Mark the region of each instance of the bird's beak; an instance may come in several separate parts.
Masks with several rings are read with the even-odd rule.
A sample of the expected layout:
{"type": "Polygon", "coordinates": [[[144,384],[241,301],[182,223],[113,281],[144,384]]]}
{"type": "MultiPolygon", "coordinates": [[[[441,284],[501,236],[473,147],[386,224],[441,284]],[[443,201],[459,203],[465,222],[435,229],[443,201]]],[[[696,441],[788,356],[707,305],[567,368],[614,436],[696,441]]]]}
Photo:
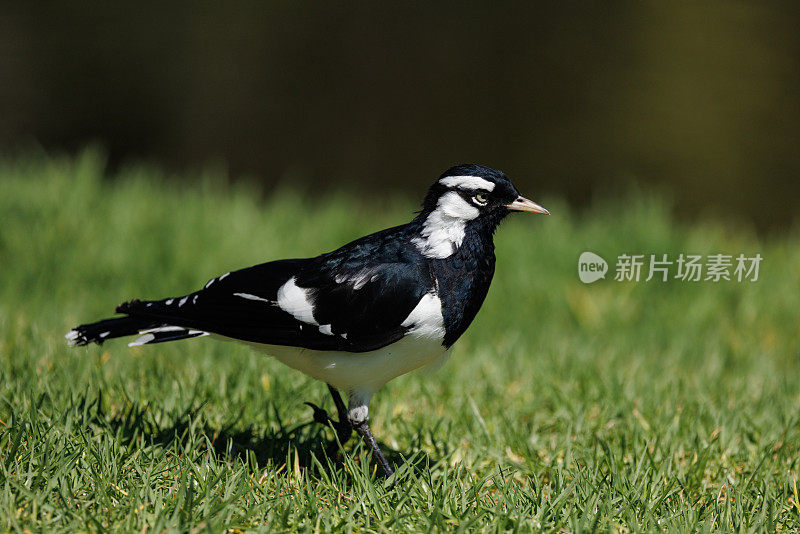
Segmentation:
{"type": "Polygon", "coordinates": [[[510,210],[517,211],[521,211],[542,214],[549,214],[548,210],[536,203],[526,198],[519,196],[518,198],[505,206],[510,210]]]}

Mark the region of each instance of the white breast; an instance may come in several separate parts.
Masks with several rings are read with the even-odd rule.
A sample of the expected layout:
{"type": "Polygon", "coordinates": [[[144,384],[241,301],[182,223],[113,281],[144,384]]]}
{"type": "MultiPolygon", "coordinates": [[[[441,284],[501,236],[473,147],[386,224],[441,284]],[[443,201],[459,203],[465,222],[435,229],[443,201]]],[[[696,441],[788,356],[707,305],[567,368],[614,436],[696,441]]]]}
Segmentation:
{"type": "Polygon", "coordinates": [[[441,310],[441,300],[432,291],[424,296],[401,325],[410,328],[406,335],[396,342],[374,351],[359,353],[339,351],[323,351],[293,347],[257,344],[250,344],[274,357],[283,363],[308,375],[345,391],[356,390],[374,392],[391,379],[436,361],[446,350],[442,344],[445,332],[441,310]]]}

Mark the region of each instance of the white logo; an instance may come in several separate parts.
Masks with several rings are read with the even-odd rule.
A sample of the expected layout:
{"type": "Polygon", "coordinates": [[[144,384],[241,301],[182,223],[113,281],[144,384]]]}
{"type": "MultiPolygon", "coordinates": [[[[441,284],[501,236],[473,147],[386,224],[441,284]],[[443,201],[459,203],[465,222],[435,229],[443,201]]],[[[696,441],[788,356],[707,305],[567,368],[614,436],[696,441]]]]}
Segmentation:
{"type": "Polygon", "coordinates": [[[586,251],[581,254],[578,261],[578,274],[581,281],[587,284],[597,281],[598,279],[605,278],[605,275],[608,270],[608,264],[603,258],[596,254],[586,251]]]}

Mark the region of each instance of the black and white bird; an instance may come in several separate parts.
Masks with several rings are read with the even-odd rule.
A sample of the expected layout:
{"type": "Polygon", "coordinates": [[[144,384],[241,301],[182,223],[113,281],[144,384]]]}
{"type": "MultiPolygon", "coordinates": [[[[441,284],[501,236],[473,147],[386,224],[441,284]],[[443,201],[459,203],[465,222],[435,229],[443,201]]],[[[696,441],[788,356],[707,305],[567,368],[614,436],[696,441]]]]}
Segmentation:
{"type": "Polygon", "coordinates": [[[109,339],[137,335],[130,347],[211,335],[241,341],[328,385],[339,414],[339,421],[329,420],[324,410],[312,405],[316,421],[332,424],[343,444],[356,429],[387,476],[393,472],[368,427],[368,405],[373,394],[391,379],[426,365],[444,361],[452,347],[474,319],[487,294],[495,269],[493,235],[498,225],[512,210],[548,214],[546,209],[522,196],[504,173],[481,165],[469,164],[451,167],[430,187],[420,212],[411,222],[363,237],[332,251],[313,258],[275,261],[228,273],[210,280],[203,289],[186,295],[152,301],[134,300],[119,305],[115,311],[123,316],[78,326],[65,335],[70,345],[100,344],[109,339]],[[339,391],[349,397],[346,407],[339,391]]]}

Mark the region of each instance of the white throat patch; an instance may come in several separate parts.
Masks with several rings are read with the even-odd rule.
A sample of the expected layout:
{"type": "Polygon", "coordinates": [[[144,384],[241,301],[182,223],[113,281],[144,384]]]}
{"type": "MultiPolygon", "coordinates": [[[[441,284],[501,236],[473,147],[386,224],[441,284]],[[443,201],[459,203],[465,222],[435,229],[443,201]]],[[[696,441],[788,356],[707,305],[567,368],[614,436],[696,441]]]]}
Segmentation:
{"type": "Polygon", "coordinates": [[[478,209],[470,204],[455,191],[451,191],[444,194],[439,200],[436,208],[428,216],[423,223],[423,227],[420,237],[415,237],[412,241],[426,257],[442,259],[451,256],[462,243],[465,233],[465,227],[467,222],[478,217],[480,213],[478,209]]]}

